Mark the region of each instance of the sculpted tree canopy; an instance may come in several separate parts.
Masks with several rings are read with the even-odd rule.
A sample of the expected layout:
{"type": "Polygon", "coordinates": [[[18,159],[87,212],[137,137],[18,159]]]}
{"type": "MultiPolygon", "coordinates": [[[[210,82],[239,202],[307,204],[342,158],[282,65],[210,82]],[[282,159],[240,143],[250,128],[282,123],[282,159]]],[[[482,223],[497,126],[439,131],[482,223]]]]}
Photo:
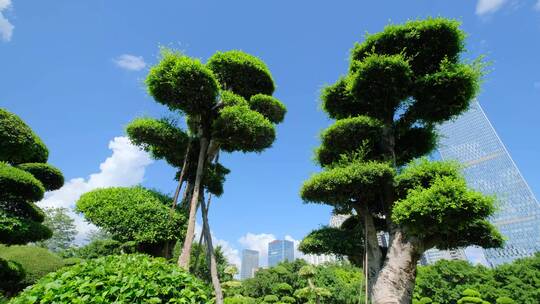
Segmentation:
{"type": "MultiPolygon", "coordinates": [[[[428,154],[436,147],[437,137],[435,126],[457,116],[466,110],[478,91],[482,70],[481,62],[466,62],[460,58],[464,48],[464,34],[457,21],[440,18],[433,18],[388,26],[380,33],[368,35],[364,41],[355,45],[351,53],[349,71],[336,82],[322,90],[322,107],[336,122],[321,133],[321,145],[316,151],[316,160],[324,170],[304,182],[300,196],[307,202],[329,204],[337,210],[351,210],[360,220],[367,239],[359,238],[359,242],[365,242],[368,259],[368,279],[373,303],[410,303],[417,261],[423,252],[431,247],[446,248],[473,245],[485,247],[497,247],[502,245],[502,237],[486,219],[495,212],[494,199],[468,189],[457,164],[414,159],[428,154]],[[390,243],[387,254],[379,246],[376,233],[389,233],[390,243]]],[[[328,235],[311,233],[304,244],[317,244],[316,238],[335,247],[335,240],[328,240],[328,235]]],[[[342,248],[350,247],[352,243],[348,242],[342,248]]],[[[345,251],[333,247],[334,252],[345,251]]]]}
{"type": "Polygon", "coordinates": [[[226,175],[231,171],[219,163],[219,152],[261,152],[271,146],[276,137],[275,124],[282,122],[287,109],[279,100],[272,96],[275,87],[271,73],[265,63],[255,56],[236,50],[215,53],[205,63],[180,53],[164,49],[160,61],[151,68],[146,80],[148,92],[157,102],[167,106],[173,113],[183,115],[186,121],[185,128],[173,119],[138,118],[127,126],[127,132],[132,142],[149,152],[155,159],[163,159],[177,170],[176,178],[179,182],[171,206],[176,209],[182,187],[185,183],[184,192],[180,200],[183,208],[190,213],[182,252],[177,263],[186,270],[189,266],[197,211],[201,205],[203,216],[203,234],[207,249],[217,304],[223,303],[219,281],[216,259],[209,230],[208,215],[210,195],[220,196],[223,192],[223,185],[226,175]],[[204,199],[205,190],[208,194],[208,204],[204,199]]]}
{"type": "Polygon", "coordinates": [[[17,116],[4,109],[0,109],[0,243],[13,244],[25,244],[29,242],[34,242],[46,239],[51,236],[51,230],[42,224],[44,217],[43,211],[34,204],[43,198],[44,192],[58,189],[63,185],[64,179],[60,170],[46,163],[48,158],[48,150],[40,138],[17,116]]]}
{"type": "Polygon", "coordinates": [[[114,240],[124,243],[133,242],[139,251],[158,256],[171,257],[173,247],[176,241],[182,238],[185,230],[186,215],[178,210],[172,213],[168,210],[172,199],[157,192],[140,187],[126,188],[118,187],[93,190],[82,195],[76,204],[76,210],[83,213],[86,219],[110,234],[114,240]]]}

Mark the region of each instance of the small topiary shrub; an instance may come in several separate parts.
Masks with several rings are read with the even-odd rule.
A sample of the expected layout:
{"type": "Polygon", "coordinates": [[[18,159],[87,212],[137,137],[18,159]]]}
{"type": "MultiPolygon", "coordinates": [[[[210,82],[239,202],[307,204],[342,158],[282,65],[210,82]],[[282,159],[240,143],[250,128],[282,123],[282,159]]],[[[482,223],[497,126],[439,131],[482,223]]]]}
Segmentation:
{"type": "Polygon", "coordinates": [[[57,270],[65,265],[62,259],[47,249],[35,246],[18,246],[0,247],[0,258],[20,264],[24,270],[25,274],[24,279],[20,282],[21,288],[33,284],[48,273],[53,272],[57,270]]]}
{"type": "Polygon", "coordinates": [[[268,295],[264,297],[263,303],[275,303],[279,301],[279,298],[275,295],[268,295]]]}
{"type": "Polygon", "coordinates": [[[499,297],[498,299],[497,297],[496,304],[515,304],[516,302],[512,299],[508,297],[499,297]]]}
{"type": "Polygon", "coordinates": [[[178,303],[212,303],[212,298],[206,285],[194,277],[174,265],[167,263],[165,259],[155,258],[140,254],[109,256],[83,262],[48,275],[31,287],[12,300],[12,304],[29,303],[35,303],[38,298],[41,303],[178,303]]]}
{"type": "Polygon", "coordinates": [[[242,296],[243,295],[234,295],[236,296],[225,298],[224,300],[224,304],[256,304],[257,302],[254,298],[242,296]]]}
{"type": "Polygon", "coordinates": [[[25,275],[24,269],[21,265],[17,263],[12,261],[8,261],[0,258],[0,303],[5,303],[2,300],[2,292],[7,293],[17,292],[17,287],[22,280],[24,279],[25,275]]]}

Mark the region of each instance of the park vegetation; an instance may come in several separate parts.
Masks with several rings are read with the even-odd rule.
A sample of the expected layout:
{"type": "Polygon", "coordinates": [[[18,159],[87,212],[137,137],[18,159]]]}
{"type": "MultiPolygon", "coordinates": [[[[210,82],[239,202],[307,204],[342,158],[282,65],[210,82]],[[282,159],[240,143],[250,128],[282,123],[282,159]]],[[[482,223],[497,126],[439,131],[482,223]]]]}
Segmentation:
{"type": "Polygon", "coordinates": [[[339,227],[322,227],[309,233],[300,244],[300,251],[313,254],[332,254],[339,258],[337,262],[314,266],[300,259],[257,271],[252,279],[236,280],[238,269],[228,262],[221,248],[213,245],[209,219],[211,199],[224,194],[224,182],[230,171],[220,161],[220,154],[236,152],[261,152],[270,147],[276,139],[276,125],[284,121],[286,106],[273,96],[275,85],[269,69],[261,59],[241,51],[217,52],[204,62],[169,49],[162,49],[160,61],[150,69],[145,84],[153,100],[171,109],[171,118],[138,117],[127,125],[126,131],[132,143],[174,167],[177,186],[172,196],[142,186],[101,188],[82,194],[74,208],[99,229],[84,246],[74,246],[75,227],[67,209],[59,208],[40,209],[36,204],[49,191],[58,189],[65,183],[61,171],[49,164],[47,147],[25,122],[12,113],[0,108],[0,302],[19,303],[111,303],[344,304],[363,303],[468,304],[537,304],[540,298],[540,254],[491,269],[463,261],[441,261],[433,265],[418,267],[418,261],[425,250],[434,247],[445,249],[475,245],[488,248],[503,246],[503,237],[487,219],[495,212],[495,199],[468,188],[457,163],[432,161],[425,158],[437,145],[436,126],[463,113],[478,92],[483,71],[482,62],[462,60],[465,34],[457,21],[440,17],[387,26],[382,32],[370,35],[352,48],[348,73],[322,90],[322,108],[334,122],[321,133],[321,145],[316,149],[315,159],[322,169],[303,183],[300,194],[304,202],[330,205],[335,213],[349,216],[339,227]],[[202,232],[196,242],[195,221],[200,209],[202,217],[202,232]],[[389,236],[389,247],[381,247],[377,239],[383,235],[389,236]]]}

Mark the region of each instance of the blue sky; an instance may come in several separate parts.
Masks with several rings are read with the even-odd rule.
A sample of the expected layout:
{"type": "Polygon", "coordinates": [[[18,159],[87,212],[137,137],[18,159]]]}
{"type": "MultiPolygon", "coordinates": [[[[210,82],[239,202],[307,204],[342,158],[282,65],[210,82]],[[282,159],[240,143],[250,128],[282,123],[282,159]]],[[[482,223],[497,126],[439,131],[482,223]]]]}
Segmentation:
{"type": "Polygon", "coordinates": [[[534,192],[540,195],[539,153],[540,149],[538,113],[540,109],[540,0],[384,1],[143,1],[74,1],[70,0],[42,1],[0,0],[0,106],[20,115],[43,138],[50,150],[50,162],[63,170],[71,188],[56,196],[49,195],[49,204],[70,205],[81,192],[98,186],[142,184],[170,193],[174,190],[173,171],[162,162],[152,162],[122,140],[125,124],[142,114],[156,117],[170,115],[166,108],[156,103],[146,94],[143,82],[149,66],[156,64],[159,45],[174,47],[204,61],[217,50],[240,49],[258,56],[268,64],[277,84],[275,95],[287,105],[289,111],[283,124],[279,125],[277,140],[272,148],[260,154],[234,154],[222,156],[222,160],[232,171],[227,180],[224,195],[213,201],[210,220],[215,236],[230,248],[230,256],[236,255],[235,249],[258,246],[273,237],[300,239],[312,229],[328,222],[330,208],[317,205],[303,205],[298,195],[300,185],[310,174],[319,170],[312,161],[312,151],[318,144],[318,133],[331,122],[319,108],[319,89],[346,72],[348,53],[354,42],[361,41],[364,33],[380,31],[389,22],[400,23],[409,19],[440,16],[460,19],[468,35],[466,58],[475,58],[483,53],[492,64],[484,82],[479,100],[534,192]]]}

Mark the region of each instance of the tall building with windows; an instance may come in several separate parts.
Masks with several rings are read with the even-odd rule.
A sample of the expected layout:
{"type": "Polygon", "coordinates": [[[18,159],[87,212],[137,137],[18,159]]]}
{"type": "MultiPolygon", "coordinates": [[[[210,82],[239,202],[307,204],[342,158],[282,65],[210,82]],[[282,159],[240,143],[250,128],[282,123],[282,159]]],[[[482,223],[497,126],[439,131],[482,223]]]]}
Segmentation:
{"type": "Polygon", "coordinates": [[[274,240],[268,244],[268,266],[271,267],[275,266],[279,263],[285,261],[294,261],[294,244],[292,241],[282,240],[274,240]]]}
{"type": "Polygon", "coordinates": [[[484,253],[489,264],[493,266],[512,261],[518,258],[530,256],[536,252],[540,251],[540,205],[486,116],[479,103],[474,102],[468,111],[455,120],[443,124],[439,127],[440,139],[439,151],[443,160],[457,160],[465,166],[463,172],[469,186],[488,195],[495,195],[498,201],[499,210],[490,220],[506,238],[505,248],[497,249],[486,249],[484,253]]]}
{"type": "Polygon", "coordinates": [[[242,252],[241,271],[240,276],[241,280],[252,278],[254,277],[254,273],[259,269],[259,251],[247,249],[244,249],[242,252]]]}
{"type": "Polygon", "coordinates": [[[460,248],[451,250],[440,250],[433,248],[424,252],[424,253],[419,261],[421,265],[429,265],[434,263],[440,260],[468,260],[464,249],[460,248]]]}

